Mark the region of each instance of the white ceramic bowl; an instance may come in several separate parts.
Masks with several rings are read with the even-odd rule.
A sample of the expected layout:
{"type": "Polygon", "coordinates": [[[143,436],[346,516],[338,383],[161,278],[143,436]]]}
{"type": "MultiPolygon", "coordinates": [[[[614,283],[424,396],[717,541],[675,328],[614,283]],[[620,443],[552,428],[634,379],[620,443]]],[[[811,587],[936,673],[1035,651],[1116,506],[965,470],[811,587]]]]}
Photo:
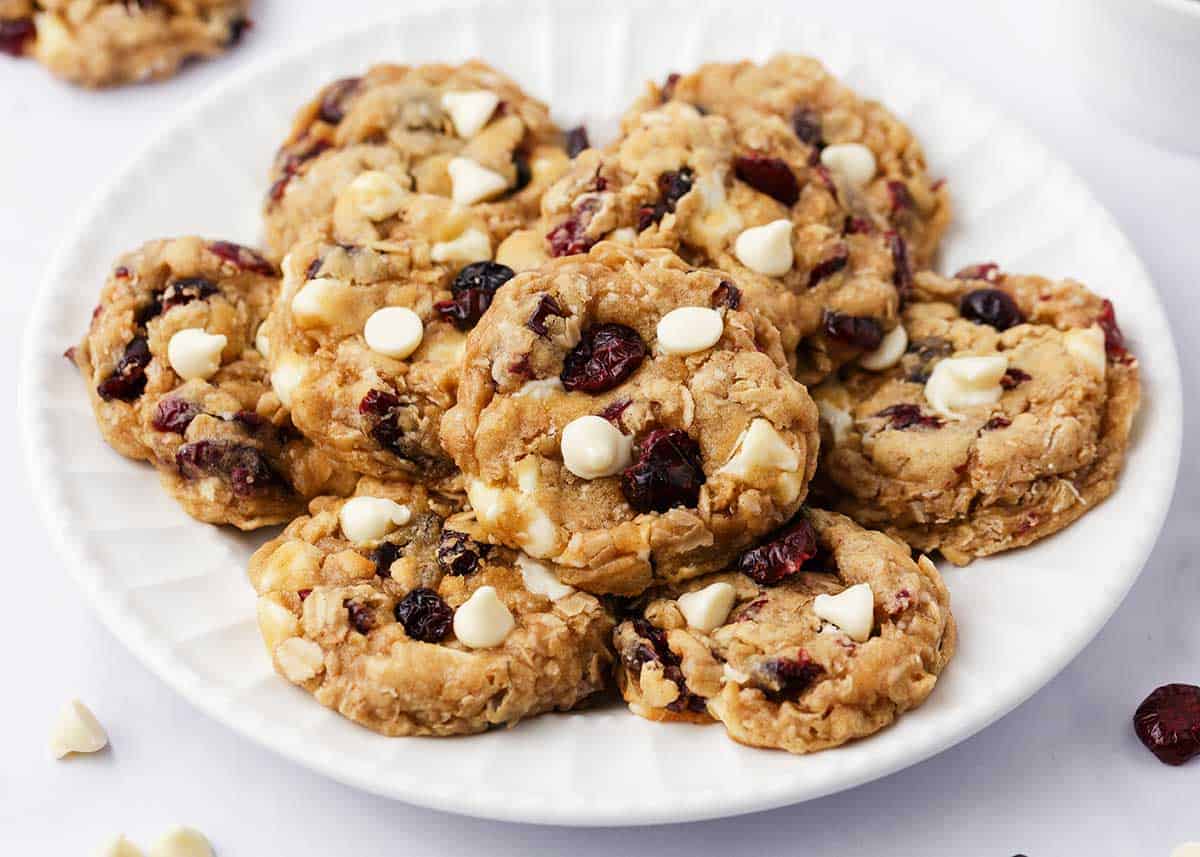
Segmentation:
{"type": "Polygon", "coordinates": [[[947,78],[884,45],[818,26],[787,3],[759,3],[754,15],[741,14],[742,0],[697,4],[691,0],[642,0],[617,10],[586,0],[415,12],[261,60],[189,106],[114,175],[70,229],[36,300],[25,343],[20,406],[34,495],[69,570],[112,631],[170,685],[211,716],[285,756],[357,787],[438,809],[507,820],[580,825],[627,825],[732,815],[818,797],[909,766],[979,731],[1043,686],[1083,648],[1117,607],[1150,553],[1171,497],[1183,428],[1179,371],[1166,319],[1145,270],[1120,230],[1071,170],[1019,127],[947,78]],[[961,633],[959,651],[927,703],[870,739],[804,758],[747,748],[730,741],[719,726],[659,725],[630,715],[620,706],[531,720],[513,729],[456,740],[382,738],[341,718],[274,674],[258,637],[245,562],[259,539],[193,522],[162,495],[151,468],[119,458],[97,434],[78,373],[60,355],[83,329],[113,256],[149,238],[189,231],[253,243],[267,166],[294,109],[323,83],[384,59],[407,62],[485,57],[554,105],[563,124],[613,118],[645,81],[713,58],[765,57],[784,49],[815,54],[851,85],[890,104],[922,136],[935,171],[949,180],[957,217],[944,249],[945,269],[992,258],[1011,270],[1079,276],[1115,302],[1126,333],[1142,362],[1146,397],[1117,495],[1065,532],[1034,546],[946,572],[961,633]]]}
{"type": "Polygon", "coordinates": [[[1069,47],[1080,89],[1087,98],[1132,132],[1177,150],[1200,154],[1200,0],[1069,0],[1060,21],[1060,43],[1069,47]]]}

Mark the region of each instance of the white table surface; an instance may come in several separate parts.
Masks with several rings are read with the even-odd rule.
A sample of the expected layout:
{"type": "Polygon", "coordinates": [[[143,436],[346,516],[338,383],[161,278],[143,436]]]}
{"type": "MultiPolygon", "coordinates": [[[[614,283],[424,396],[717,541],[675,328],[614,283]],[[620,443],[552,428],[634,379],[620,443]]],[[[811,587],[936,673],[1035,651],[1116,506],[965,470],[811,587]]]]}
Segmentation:
{"type": "MultiPolygon", "coordinates": [[[[1128,600],[1091,646],[1049,686],[987,731],[929,761],[861,788],[796,807],[728,820],[673,827],[591,831],[517,826],[452,817],[357,793],[274,756],[206,718],[174,695],[103,628],[67,578],[29,501],[14,419],[0,420],[0,471],[7,476],[0,506],[7,554],[0,640],[4,669],[0,711],[0,855],[84,855],[116,831],[147,844],[171,822],[190,823],[209,833],[221,857],[484,854],[657,855],[848,855],[1165,857],[1181,841],[1200,838],[1200,761],[1176,770],[1162,766],[1139,746],[1129,716],[1147,691],[1166,681],[1200,682],[1200,528],[1196,524],[1200,448],[1189,440],[1173,508],[1159,545],[1128,600]],[[46,750],[47,729],[60,706],[73,695],[86,699],[109,729],[113,747],[101,755],[56,764],[46,750]]],[[[1193,328],[1200,296],[1200,162],[1153,148],[1121,131],[1078,98],[1060,50],[1071,31],[1054,26],[1046,3],[1032,0],[985,4],[911,0],[861,0],[820,7],[825,19],[883,37],[954,72],[1032,129],[1079,170],[1124,227],[1148,265],[1175,323],[1189,405],[1196,395],[1200,339],[1193,328]]],[[[0,344],[10,407],[23,323],[45,266],[76,210],[97,184],[176,109],[245,62],[399,4],[381,0],[257,0],[256,27],[233,56],[192,70],[170,84],[92,96],[55,83],[32,63],[0,62],[0,344]]],[[[817,3],[796,5],[814,15],[817,3]]]]}

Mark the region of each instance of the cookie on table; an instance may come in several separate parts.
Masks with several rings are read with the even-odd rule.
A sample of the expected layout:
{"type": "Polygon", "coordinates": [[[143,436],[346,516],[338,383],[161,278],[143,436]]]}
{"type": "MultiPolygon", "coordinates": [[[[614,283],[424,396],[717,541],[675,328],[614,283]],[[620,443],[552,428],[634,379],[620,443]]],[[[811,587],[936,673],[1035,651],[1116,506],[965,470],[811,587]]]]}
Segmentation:
{"type": "Polygon", "coordinates": [[[819,427],[816,409],[803,387],[788,373],[777,330],[738,297],[738,284],[720,271],[693,269],[669,251],[641,251],[604,241],[585,255],[566,257],[517,276],[496,292],[491,308],[468,337],[456,404],[443,418],[441,440],[464,474],[467,492],[483,536],[555,563],[564,582],[598,593],[637,594],[655,581],[681,580],[720,568],[742,548],[790,518],[802,502],[816,465],[819,427]]]}
{"type": "Polygon", "coordinates": [[[746,553],[727,571],[650,591],[614,632],[618,684],[632,712],[653,720],[702,722],[721,721],[732,738],[745,744],[807,754],[875,733],[925,700],[956,649],[956,629],[946,588],[932,562],[924,555],[913,561],[907,547],[878,532],[864,530],[844,516],[807,507],[790,526],[746,553]]]}
{"type": "Polygon", "coordinates": [[[85,87],[96,88],[170,78],[189,60],[217,56],[237,43],[248,26],[248,0],[156,0],[152,2],[129,2],[117,0],[0,0],[0,49],[15,56],[26,54],[33,56],[58,77],[85,87]]]}
{"type": "Polygon", "coordinates": [[[455,504],[414,484],[364,479],[351,499],[321,498],[313,501],[309,515],[294,520],[281,535],[262,547],[250,559],[250,576],[257,592],[259,627],[275,668],[283,677],[309,691],[322,704],[385,736],[473,734],[544,712],[571,709],[605,687],[612,660],[610,645],[613,620],[599,599],[558,583],[544,566],[508,549],[476,543],[454,527],[455,504]]]}
{"type": "Polygon", "coordinates": [[[108,278],[84,340],[69,353],[85,378],[100,432],[111,446],[125,456],[154,463],[168,492],[193,516],[211,523],[229,523],[245,530],[286,521],[301,513],[312,496],[352,491],[355,477],[320,453],[294,430],[268,383],[266,362],[255,346],[255,336],[279,287],[275,267],[254,251],[231,243],[187,237],[150,242],[119,260],[108,278]]]}
{"type": "Polygon", "coordinates": [[[848,194],[813,157],[814,147],[797,136],[794,129],[771,114],[747,112],[739,125],[727,116],[707,114],[680,100],[629,113],[619,139],[603,150],[586,149],[575,158],[568,173],[548,190],[542,201],[542,217],[534,229],[515,233],[498,251],[499,260],[522,269],[543,258],[579,253],[605,237],[639,246],[670,248],[694,264],[715,267],[730,273],[744,290],[762,293],[759,302],[780,331],[789,357],[802,381],[815,382],[841,363],[874,346],[895,323],[902,293],[911,276],[902,238],[843,201],[848,194]]]}
{"type": "Polygon", "coordinates": [[[409,478],[446,488],[456,469],[438,439],[442,416],[454,403],[467,333],[487,307],[493,293],[512,277],[513,271],[489,261],[463,267],[452,280],[441,268],[431,267],[411,243],[393,243],[385,249],[304,240],[285,258],[283,284],[263,335],[269,340],[272,385],[298,428],[331,457],[360,472],[382,478],[409,478]]]}
{"type": "Polygon", "coordinates": [[[480,61],[457,65],[375,66],[362,76],[332,82],[298,113],[292,132],[276,156],[264,212],[267,256],[279,260],[300,237],[323,237],[336,243],[367,244],[378,240],[415,242],[426,261],[448,268],[490,259],[497,243],[536,216],[541,192],[566,168],[561,136],[545,105],[524,93],[514,81],[480,61]]]}
{"type": "Polygon", "coordinates": [[[834,507],[867,526],[885,528],[921,551],[937,550],[957,564],[1036,541],[1067,526],[1114,491],[1140,395],[1138,363],[1125,346],[1111,305],[1074,281],[1002,274],[994,265],[982,265],[947,279],[927,272],[916,277],[914,300],[903,310],[902,325],[874,353],[812,391],[828,427],[823,446],[822,489],[834,507]]]}

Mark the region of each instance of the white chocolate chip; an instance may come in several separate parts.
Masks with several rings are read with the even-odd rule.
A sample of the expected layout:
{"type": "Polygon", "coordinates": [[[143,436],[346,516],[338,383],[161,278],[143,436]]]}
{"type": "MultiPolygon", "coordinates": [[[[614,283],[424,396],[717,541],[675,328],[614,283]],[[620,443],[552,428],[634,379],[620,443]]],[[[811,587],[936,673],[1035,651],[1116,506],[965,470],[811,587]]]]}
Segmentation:
{"type": "Polygon", "coordinates": [[[1200,842],[1185,842],[1177,846],[1171,853],[1170,857],[1200,857],[1200,842]]]}
{"type": "Polygon", "coordinates": [[[494,197],[508,188],[508,182],[505,177],[484,167],[472,160],[462,157],[454,157],[447,167],[452,183],[452,198],[454,202],[463,205],[469,205],[494,197]]]}
{"type": "Polygon", "coordinates": [[[1064,335],[1064,343],[1067,351],[1086,365],[1093,367],[1097,370],[1102,378],[1106,375],[1107,359],[1104,332],[1097,324],[1088,328],[1068,330],[1064,335]]]}
{"type": "Polygon", "coordinates": [[[477,228],[470,228],[451,241],[435,243],[430,252],[431,259],[436,262],[459,262],[468,263],[491,260],[492,256],[491,240],[487,232],[477,228]]]}
{"type": "Polygon", "coordinates": [[[221,363],[221,355],[228,341],[224,334],[209,334],[201,328],[190,328],[176,332],[169,341],[167,352],[172,369],[184,380],[209,379],[219,370],[221,363]]]}
{"type": "Polygon", "coordinates": [[[636,242],[637,234],[635,230],[631,227],[623,227],[614,230],[609,236],[610,240],[623,244],[632,245],[636,242]]]}
{"type": "Polygon", "coordinates": [[[423,321],[414,311],[406,307],[384,307],[374,312],[368,319],[364,327],[364,337],[369,349],[385,356],[400,359],[405,359],[415,352],[422,342],[424,332],[423,321]]]}
{"type": "Polygon", "coordinates": [[[701,352],[715,345],[720,339],[724,330],[724,318],[720,313],[710,308],[689,306],[674,309],[661,318],[657,326],[658,349],[662,353],[672,355],[686,355],[701,352]]]}
{"type": "Polygon", "coordinates": [[[143,852],[123,835],[119,835],[107,841],[96,853],[96,857],[144,857],[143,852]]]}
{"type": "Polygon", "coordinates": [[[391,217],[398,213],[404,205],[408,194],[403,185],[389,173],[374,170],[362,173],[347,186],[345,193],[349,195],[356,209],[372,221],[380,221],[391,217]]]}
{"type": "Polygon", "coordinates": [[[256,606],[256,615],[260,633],[269,653],[274,651],[277,646],[288,638],[297,635],[299,628],[299,620],[291,610],[266,595],[258,599],[256,606]]]}
{"type": "Polygon", "coordinates": [[[460,642],[474,649],[490,648],[500,644],[515,627],[515,621],[510,611],[497,595],[493,586],[480,586],[455,612],[453,622],[454,634],[460,642]]]}
{"type": "Polygon", "coordinates": [[[862,187],[866,185],[876,176],[877,164],[875,156],[870,148],[860,143],[844,143],[826,146],[822,151],[820,158],[823,165],[853,186],[862,187]]]}
{"type": "Polygon", "coordinates": [[[817,617],[835,625],[855,641],[862,642],[868,639],[874,623],[874,597],[870,584],[860,583],[852,586],[835,595],[821,594],[813,600],[813,611],[817,617]]]}
{"type": "Polygon", "coordinates": [[[722,683],[730,683],[745,684],[749,682],[751,678],[749,674],[734,667],[728,663],[724,663],[722,669],[722,683]]]}
{"type": "Polygon", "coordinates": [[[908,347],[908,337],[903,325],[898,325],[882,337],[879,347],[860,358],[859,363],[863,368],[872,371],[883,371],[892,367],[898,363],[908,347]]]}
{"type": "Polygon", "coordinates": [[[800,468],[800,458],[795,449],[790,446],[768,420],[756,417],[742,433],[735,446],[735,453],[718,472],[746,480],[755,473],[770,470],[794,472],[800,468]]]}
{"type": "Polygon", "coordinates": [[[702,589],[680,595],[677,599],[677,605],[690,627],[708,633],[725,623],[736,599],[736,591],[730,583],[722,581],[714,583],[702,589]]]}
{"type": "Polygon", "coordinates": [[[544,596],[554,601],[560,600],[576,590],[572,587],[562,583],[549,567],[521,553],[516,559],[516,563],[521,572],[525,588],[531,593],[544,596]]]}
{"type": "Polygon", "coordinates": [[[549,378],[526,381],[513,395],[517,397],[526,397],[540,401],[545,400],[565,390],[559,377],[554,376],[549,378]]]}
{"type": "Polygon", "coordinates": [[[270,353],[270,345],[269,338],[266,332],[266,323],[265,321],[258,326],[255,336],[255,348],[264,359],[269,359],[270,353]]]}
{"type": "Polygon", "coordinates": [[[324,665],[324,657],[321,649],[315,642],[295,636],[284,640],[275,650],[276,661],[287,679],[295,683],[302,683],[312,678],[322,670],[324,665]]]}
{"type": "Polygon", "coordinates": [[[854,421],[850,413],[818,399],[817,404],[820,420],[828,425],[834,441],[835,445],[840,445],[846,441],[853,426],[854,421]]]}
{"type": "Polygon", "coordinates": [[[572,473],[581,478],[591,480],[615,475],[626,468],[632,460],[632,438],[623,434],[612,423],[600,416],[584,415],[570,422],[562,431],[560,445],[564,466],[572,473]]]}
{"type": "Polygon", "coordinates": [[[107,745],[108,739],[105,730],[88,707],[78,700],[72,700],[62,709],[51,734],[50,746],[56,758],[62,758],[71,753],[91,753],[99,751],[107,745]]]}
{"type": "Polygon", "coordinates": [[[744,230],[736,240],[734,250],[738,259],[749,268],[765,275],[778,277],[787,273],[793,267],[794,255],[792,243],[792,224],[790,220],[780,219],[770,223],[744,230]]]}
{"type": "Polygon", "coordinates": [[[996,403],[1002,397],[1003,389],[1000,383],[1007,369],[1007,357],[1003,355],[989,356],[970,356],[944,359],[936,364],[924,388],[925,398],[934,410],[946,416],[957,419],[962,417],[955,410],[996,403]]]}
{"type": "Polygon", "coordinates": [[[300,384],[304,375],[304,364],[299,360],[292,358],[281,361],[270,376],[271,386],[284,407],[290,408],[293,394],[300,384]]]}
{"type": "Polygon", "coordinates": [[[409,508],[390,499],[361,496],[348,499],[339,511],[339,520],[343,534],[356,545],[367,545],[377,542],[397,527],[405,525],[411,520],[412,514],[409,508]]]}
{"type": "Polygon", "coordinates": [[[176,826],[169,830],[153,844],[149,853],[149,857],[214,857],[214,852],[208,839],[198,831],[192,828],[181,826],[176,826]]]}
{"type": "Polygon", "coordinates": [[[465,139],[473,137],[488,123],[500,100],[496,93],[486,90],[448,92],[443,94],[441,100],[442,106],[450,116],[458,136],[465,139]]]}
{"type": "Polygon", "coordinates": [[[291,309],[296,322],[301,328],[337,321],[337,296],[342,284],[338,280],[327,278],[318,278],[306,282],[293,297],[291,303],[291,309]]]}

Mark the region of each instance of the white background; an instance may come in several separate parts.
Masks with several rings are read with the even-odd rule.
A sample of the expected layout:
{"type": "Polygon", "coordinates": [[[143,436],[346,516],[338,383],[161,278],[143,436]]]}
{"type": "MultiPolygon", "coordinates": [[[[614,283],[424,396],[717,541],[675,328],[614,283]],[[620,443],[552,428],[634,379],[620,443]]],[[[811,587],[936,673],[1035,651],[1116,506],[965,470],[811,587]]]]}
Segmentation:
{"type": "MultiPolygon", "coordinates": [[[[483,854],[657,855],[953,855],[959,857],[1167,856],[1175,844],[1200,837],[1200,761],[1176,770],[1161,765],[1140,747],[1132,733],[1129,716],[1146,692],[1165,681],[1200,682],[1200,576],[1196,445],[1186,441],[1179,486],[1164,535],[1129,599],[1092,645],[1046,689],[984,733],[925,763],[862,788],[792,808],[717,822],[642,829],[573,831],[475,821],[418,809],[357,793],[273,756],[193,711],[128,654],[93,617],[54,556],[30,500],[13,416],[0,420],[1,518],[7,552],[0,638],[4,662],[0,717],[0,855],[84,855],[116,831],[146,843],[175,821],[195,825],[211,835],[221,857],[483,854]],[[55,764],[46,749],[47,731],[59,707],[73,695],[86,699],[108,727],[113,747],[97,756],[55,764]]],[[[1158,150],[1120,130],[1078,97],[1062,49],[1073,34],[1038,0],[970,4],[915,0],[860,0],[852,4],[796,4],[799,13],[893,40],[901,48],[950,71],[1027,125],[1080,172],[1120,222],[1145,260],[1173,319],[1189,401],[1197,391],[1200,304],[1200,161],[1158,150]]],[[[193,69],[170,84],[98,95],[78,92],[53,81],[32,63],[0,60],[0,359],[11,409],[21,336],[32,296],[66,225],[96,186],[176,110],[241,64],[401,4],[384,0],[257,0],[256,27],[233,56],[193,69]]],[[[1186,434],[1197,424],[1189,409],[1186,434]]]]}

